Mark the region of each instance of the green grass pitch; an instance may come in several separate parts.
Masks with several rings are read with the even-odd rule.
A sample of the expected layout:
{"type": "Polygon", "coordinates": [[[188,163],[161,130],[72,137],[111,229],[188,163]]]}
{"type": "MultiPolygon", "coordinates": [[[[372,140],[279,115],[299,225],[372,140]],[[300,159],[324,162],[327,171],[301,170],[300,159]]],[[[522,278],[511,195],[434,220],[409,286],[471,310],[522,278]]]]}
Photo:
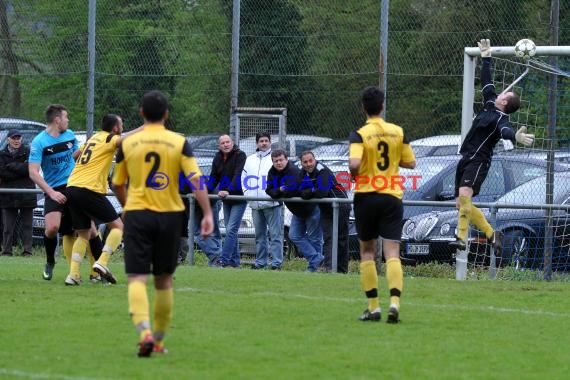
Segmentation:
{"type": "MultiPolygon", "coordinates": [[[[120,260],[113,261],[111,268],[120,280],[116,286],[85,283],[78,287],[64,287],[67,265],[59,258],[52,282],[41,280],[44,258],[0,257],[0,378],[13,379],[366,379],[380,378],[413,379],[567,379],[568,352],[567,344],[570,340],[570,284],[533,281],[463,281],[405,276],[400,325],[389,325],[385,323],[361,322],[356,319],[367,305],[356,273],[346,275],[292,271],[281,272],[207,268],[203,266],[183,266],[176,272],[174,316],[166,343],[170,353],[142,359],[135,356],[137,337],[127,311],[126,280],[120,260]]],[[[380,278],[381,305],[386,312],[388,299],[385,278],[380,278]]],[[[83,262],[83,277],[87,277],[87,264],[83,262]]]]}

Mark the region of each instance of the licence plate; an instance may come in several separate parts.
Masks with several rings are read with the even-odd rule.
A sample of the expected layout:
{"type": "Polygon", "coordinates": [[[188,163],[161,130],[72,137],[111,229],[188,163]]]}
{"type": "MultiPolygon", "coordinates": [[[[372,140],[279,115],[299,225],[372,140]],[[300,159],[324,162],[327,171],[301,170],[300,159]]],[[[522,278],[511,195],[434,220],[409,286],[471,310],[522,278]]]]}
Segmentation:
{"type": "Polygon", "coordinates": [[[45,228],[45,219],[33,219],[33,227],[36,228],[45,228]]]}
{"type": "Polygon", "coordinates": [[[409,255],[428,255],[429,253],[429,244],[414,244],[408,243],[406,246],[406,253],[409,255]]]}

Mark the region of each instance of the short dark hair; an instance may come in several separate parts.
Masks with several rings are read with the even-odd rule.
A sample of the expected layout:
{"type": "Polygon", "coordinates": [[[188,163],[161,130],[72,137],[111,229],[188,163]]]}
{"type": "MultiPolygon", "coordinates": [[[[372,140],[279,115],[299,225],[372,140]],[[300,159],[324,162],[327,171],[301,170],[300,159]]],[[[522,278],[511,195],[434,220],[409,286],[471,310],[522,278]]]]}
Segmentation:
{"type": "Polygon", "coordinates": [[[310,155],[314,158],[315,158],[314,153],[312,151],[308,150],[301,152],[300,156],[299,154],[299,159],[302,160],[302,157],[306,155],[310,155]]]}
{"type": "Polygon", "coordinates": [[[364,89],[362,93],[362,105],[365,112],[369,115],[379,115],[383,109],[383,105],[385,97],[384,93],[379,87],[375,86],[369,86],[364,89]]]}
{"type": "Polygon", "coordinates": [[[282,155],[287,159],[288,157],[286,151],[282,149],[275,149],[277,150],[272,150],[271,155],[271,157],[272,159],[278,157],[282,155]]]}
{"type": "Polygon", "coordinates": [[[512,95],[507,98],[507,103],[505,106],[505,113],[510,114],[516,112],[520,107],[520,97],[517,93],[513,92],[512,95]]]}
{"type": "Polygon", "coordinates": [[[166,116],[167,112],[169,108],[168,101],[165,95],[161,92],[156,90],[152,90],[144,94],[142,99],[141,104],[142,113],[145,119],[150,122],[157,122],[163,120],[166,116]]]}
{"type": "Polygon", "coordinates": [[[260,131],[262,132],[258,132],[255,137],[256,143],[258,142],[260,138],[265,137],[267,137],[271,143],[271,138],[270,134],[266,131],[260,131]]]}
{"type": "Polygon", "coordinates": [[[66,107],[64,105],[58,104],[51,104],[46,107],[45,114],[46,122],[49,124],[53,122],[55,118],[61,116],[63,111],[68,111],[66,107]]]}
{"type": "Polygon", "coordinates": [[[119,116],[115,114],[107,114],[103,117],[102,122],[102,130],[107,132],[111,132],[114,127],[118,124],[119,120],[119,116]]]}

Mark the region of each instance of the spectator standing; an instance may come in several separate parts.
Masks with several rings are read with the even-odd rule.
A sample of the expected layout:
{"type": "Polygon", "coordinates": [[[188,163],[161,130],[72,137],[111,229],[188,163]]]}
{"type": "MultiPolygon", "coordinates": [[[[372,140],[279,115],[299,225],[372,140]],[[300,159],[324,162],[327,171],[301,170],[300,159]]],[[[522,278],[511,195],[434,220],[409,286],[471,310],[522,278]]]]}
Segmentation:
{"type": "MultiPolygon", "coordinates": [[[[323,260],[322,249],[322,230],[320,226],[320,213],[319,208],[315,203],[301,202],[289,202],[285,201],[285,206],[293,213],[289,233],[289,238],[295,245],[306,259],[308,263],[307,272],[315,272],[321,264],[323,260]]],[[[274,199],[287,198],[298,196],[298,190],[300,174],[300,169],[296,167],[293,163],[289,162],[285,151],[281,149],[276,149],[271,154],[273,165],[268,174],[266,193],[274,199]]]]}
{"type": "Polygon", "coordinates": [[[242,175],[244,196],[267,197],[269,201],[249,201],[249,205],[252,210],[252,215],[255,232],[256,250],[256,259],[251,269],[264,269],[268,264],[268,258],[270,254],[272,259],[271,264],[271,270],[280,270],[283,260],[283,207],[282,203],[273,201],[266,193],[263,184],[273,164],[271,157],[271,138],[269,132],[260,132],[255,135],[257,147],[256,152],[247,157],[242,175]]]}
{"type": "MultiPolygon", "coordinates": [[[[341,187],[332,171],[324,164],[316,160],[313,153],[309,151],[304,151],[300,157],[302,167],[301,174],[301,183],[300,194],[303,199],[322,198],[335,198],[348,199],[346,191],[341,187]]],[[[337,258],[337,271],[340,273],[348,273],[349,257],[348,247],[349,219],[351,209],[351,205],[347,203],[340,203],[337,223],[338,229],[337,258]]],[[[324,244],[323,245],[323,252],[324,260],[321,268],[328,272],[332,271],[333,226],[334,226],[332,203],[319,203],[320,213],[320,223],[323,233],[324,244]]]]}
{"type": "Polygon", "coordinates": [[[380,189],[374,182],[379,175],[388,178],[399,175],[399,167],[415,169],[415,156],[401,127],[387,122],[380,117],[384,102],[384,92],[377,87],[372,86],[364,89],[362,93],[362,105],[367,117],[366,124],[357,130],[350,133],[349,140],[349,167],[351,175],[356,180],[354,200],[354,210],[360,247],[360,279],[361,286],[368,300],[368,306],[359,319],[363,321],[381,321],[381,312],[378,295],[378,277],[375,260],[377,239],[380,235],[383,239],[383,252],[386,264],[386,275],[390,297],[390,305],[387,319],[388,323],[399,323],[400,298],[403,287],[403,272],[400,259],[400,242],[402,229],[403,209],[402,201],[403,191],[399,186],[380,189]]]}
{"type": "MultiPolygon", "coordinates": [[[[2,210],[3,230],[2,255],[7,256],[13,256],[14,231],[18,215],[20,215],[22,231],[23,256],[32,256],[32,232],[33,210],[37,204],[37,196],[33,193],[5,193],[0,196],[0,207],[2,210]]],[[[4,150],[0,151],[0,188],[11,189],[35,189],[35,183],[29,178],[28,165],[29,147],[22,143],[22,135],[20,131],[13,129],[8,132],[8,144],[4,150]]]]}
{"type": "Polygon", "coordinates": [[[189,179],[193,186],[193,193],[205,213],[201,223],[201,235],[209,235],[213,229],[213,219],[206,191],[199,186],[201,173],[188,142],[184,137],[167,130],[164,125],[169,114],[167,98],[160,91],[150,91],[143,96],[140,109],[144,122],[142,130],[124,139],[117,153],[116,164],[112,179],[113,189],[124,208],[124,229],[125,269],[128,279],[128,302],[131,319],[139,335],[138,357],[149,357],[153,352],[166,353],[163,342],[172,318],[174,298],[173,287],[173,274],[176,268],[183,220],[184,205],[179,194],[181,171],[186,176],[192,173],[198,174],[189,179]],[[149,303],[147,288],[148,277],[152,273],[154,277],[154,335],[151,329],[149,303]]]}
{"type": "Polygon", "coordinates": [[[240,255],[238,235],[239,229],[247,203],[246,201],[224,199],[229,195],[243,195],[240,178],[243,170],[247,155],[236,146],[230,136],[226,135],[221,135],[218,141],[219,149],[213,160],[209,184],[212,189],[218,189],[218,196],[222,199],[222,203],[226,233],[223,243],[220,258],[216,266],[223,267],[231,267],[238,268],[240,265],[240,255]]]}

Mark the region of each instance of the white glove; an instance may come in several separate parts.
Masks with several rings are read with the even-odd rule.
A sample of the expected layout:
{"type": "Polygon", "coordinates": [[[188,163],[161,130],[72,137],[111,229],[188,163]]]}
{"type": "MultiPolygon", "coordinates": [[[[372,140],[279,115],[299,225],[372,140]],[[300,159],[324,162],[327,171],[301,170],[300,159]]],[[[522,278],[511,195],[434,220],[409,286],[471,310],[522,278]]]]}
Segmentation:
{"type": "Polygon", "coordinates": [[[482,58],[491,57],[491,49],[490,40],[488,39],[482,39],[480,40],[482,41],[478,42],[479,49],[480,47],[481,56],[482,58]]]}
{"type": "Polygon", "coordinates": [[[516,141],[525,146],[531,146],[533,143],[535,135],[533,134],[527,134],[526,131],[527,131],[527,127],[525,126],[521,126],[516,133],[515,136],[516,141]]]}

